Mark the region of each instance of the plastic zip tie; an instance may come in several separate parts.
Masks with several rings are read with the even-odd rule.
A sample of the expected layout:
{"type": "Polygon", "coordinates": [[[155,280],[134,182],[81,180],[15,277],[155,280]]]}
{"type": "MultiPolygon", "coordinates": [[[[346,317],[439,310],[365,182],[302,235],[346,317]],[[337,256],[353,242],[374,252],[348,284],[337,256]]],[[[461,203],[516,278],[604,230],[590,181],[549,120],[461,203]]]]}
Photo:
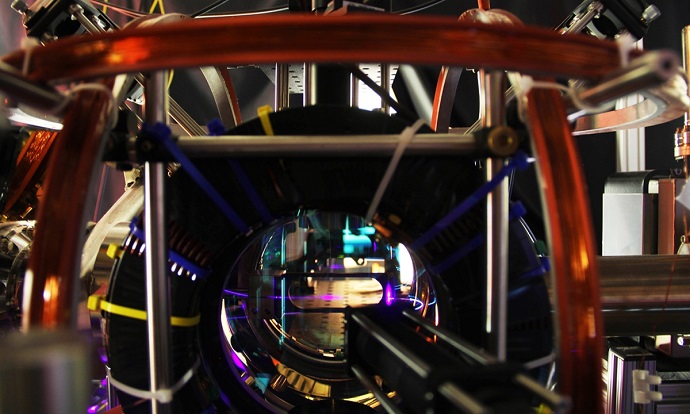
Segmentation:
{"type": "Polygon", "coordinates": [[[399,137],[399,141],[383,176],[376,191],[365,217],[365,222],[371,222],[373,216],[376,211],[403,154],[410,141],[412,140],[418,130],[425,124],[424,120],[419,119],[412,125],[403,130],[399,137]]]}
{"type": "MultiPolygon", "coordinates": [[[[92,295],[88,297],[87,306],[89,310],[96,312],[102,311],[107,313],[134,319],[145,321],[147,320],[147,312],[143,310],[128,307],[111,303],[105,300],[105,295],[92,295]]],[[[171,325],[178,327],[193,327],[199,324],[200,320],[200,314],[192,317],[183,317],[171,316],[171,325]]]]}
{"type": "Polygon", "coordinates": [[[273,222],[274,218],[267,207],[262,198],[248,177],[238,161],[234,160],[229,160],[228,162],[232,170],[234,175],[246,193],[250,201],[256,209],[263,221],[267,223],[273,222]]]}
{"type": "Polygon", "coordinates": [[[257,108],[257,113],[263,129],[266,135],[271,136],[275,135],[272,126],[270,119],[270,114],[272,111],[271,105],[265,105],[257,108]]]}
{"type": "MultiPolygon", "coordinates": [[[[201,267],[197,265],[185,257],[170,249],[168,249],[168,255],[169,259],[191,273],[199,277],[204,278],[209,274],[209,270],[201,267]]],[[[146,243],[145,232],[138,225],[138,221],[135,217],[130,223],[130,230],[134,236],[138,238],[144,243],[146,243]]]]}
{"type": "Polygon", "coordinates": [[[245,234],[249,234],[251,230],[228,203],[199,170],[194,164],[177,146],[170,138],[170,130],[165,124],[157,124],[152,127],[144,126],[145,131],[151,134],[153,138],[159,140],[173,157],[208,196],[213,202],[230,221],[236,229],[245,234]]]}
{"type": "MultiPolygon", "coordinates": [[[[441,273],[447,270],[474,250],[482,245],[485,241],[485,237],[483,233],[480,233],[455,252],[437,264],[431,266],[436,273],[441,273]]],[[[524,215],[525,211],[521,203],[514,203],[510,205],[509,216],[509,221],[512,221],[524,215]]]]}
{"type": "Polygon", "coordinates": [[[154,391],[138,389],[125,384],[115,379],[109,371],[108,378],[111,385],[120,390],[128,394],[141,399],[156,400],[162,403],[170,403],[173,399],[173,395],[188,383],[194,375],[200,365],[200,361],[198,358],[190,369],[170,388],[164,389],[159,389],[154,391]]]}
{"type": "Polygon", "coordinates": [[[417,250],[423,247],[444,229],[457,220],[474,206],[482,200],[502,182],[513,170],[517,168],[521,170],[525,169],[529,163],[527,155],[523,151],[518,151],[510,160],[491,180],[480,187],[452,210],[412,243],[410,247],[415,250],[417,250]]]}

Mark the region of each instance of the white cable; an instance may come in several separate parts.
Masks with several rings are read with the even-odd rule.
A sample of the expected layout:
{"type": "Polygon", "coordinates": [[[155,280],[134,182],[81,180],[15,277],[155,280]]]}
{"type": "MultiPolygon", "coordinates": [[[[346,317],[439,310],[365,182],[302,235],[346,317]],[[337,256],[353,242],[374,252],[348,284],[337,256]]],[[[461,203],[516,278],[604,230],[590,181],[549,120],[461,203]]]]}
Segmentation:
{"type": "Polygon", "coordinates": [[[398,143],[391,159],[382,179],[381,180],[367,212],[365,220],[368,224],[372,219],[384,194],[402,156],[407,146],[421,126],[422,127],[425,123],[423,119],[418,119],[412,126],[408,127],[400,134],[398,143]]]}
{"type": "Polygon", "coordinates": [[[523,119],[524,111],[524,106],[528,92],[533,88],[548,89],[555,89],[560,91],[567,95],[571,100],[572,104],[580,111],[587,113],[599,113],[609,108],[608,102],[599,106],[591,105],[582,100],[579,96],[576,88],[572,86],[569,87],[555,82],[540,81],[536,81],[531,77],[523,74],[520,78],[519,96],[517,96],[518,108],[518,115],[521,121],[524,123],[526,119],[523,119]]]}
{"type": "Polygon", "coordinates": [[[170,403],[173,399],[173,395],[189,382],[200,365],[200,361],[198,358],[193,365],[171,388],[152,391],[142,390],[132,387],[114,379],[108,371],[108,378],[111,385],[120,390],[128,394],[138,398],[159,401],[163,403],[170,403]]]}
{"type": "Polygon", "coordinates": [[[635,44],[636,42],[635,38],[629,33],[624,34],[619,36],[615,39],[617,45],[620,59],[621,67],[625,67],[629,65],[630,52],[636,48],[635,44]]]}

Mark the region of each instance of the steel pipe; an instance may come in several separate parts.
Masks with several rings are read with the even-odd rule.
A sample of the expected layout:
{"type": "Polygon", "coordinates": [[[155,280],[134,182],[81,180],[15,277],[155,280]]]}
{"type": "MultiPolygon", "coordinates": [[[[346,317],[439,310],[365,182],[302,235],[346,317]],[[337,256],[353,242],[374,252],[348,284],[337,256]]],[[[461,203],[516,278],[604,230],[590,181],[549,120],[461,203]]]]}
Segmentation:
{"type": "MultiPolygon", "coordinates": [[[[486,250],[485,254],[486,274],[486,308],[485,331],[487,335],[489,352],[493,353],[499,361],[505,361],[507,357],[507,337],[508,243],[509,185],[508,180],[503,180],[495,189],[488,194],[486,201],[486,250]]],[[[480,70],[478,77],[480,93],[480,117],[483,127],[489,128],[505,125],[505,76],[503,72],[480,70]]],[[[485,158],[485,178],[488,183],[500,172],[504,165],[504,158],[485,158]]]]}
{"type": "MultiPolygon", "coordinates": [[[[165,181],[167,177],[167,165],[161,162],[146,162],[144,174],[144,226],[145,238],[146,302],[149,361],[150,390],[154,392],[172,387],[172,361],[171,346],[172,342],[171,325],[171,300],[168,276],[168,259],[167,224],[165,208],[165,181]]],[[[152,124],[159,122],[167,123],[168,117],[167,72],[160,72],[150,74],[146,81],[146,99],[145,115],[146,121],[152,124]]],[[[169,403],[153,399],[151,403],[153,414],[164,414],[172,411],[169,403]]]]}
{"type": "MultiPolygon", "coordinates": [[[[310,155],[333,156],[390,156],[399,143],[399,135],[386,134],[388,135],[364,135],[300,136],[292,135],[278,136],[268,139],[264,136],[230,136],[196,137],[182,136],[177,138],[177,145],[188,155],[201,158],[206,157],[231,156],[240,157],[263,156],[310,155]]],[[[431,134],[417,134],[407,147],[405,153],[413,155],[438,154],[458,155],[471,154],[479,148],[476,139],[473,135],[451,134],[447,135],[431,134]]],[[[131,160],[136,160],[134,139],[128,147],[131,160]]]]}

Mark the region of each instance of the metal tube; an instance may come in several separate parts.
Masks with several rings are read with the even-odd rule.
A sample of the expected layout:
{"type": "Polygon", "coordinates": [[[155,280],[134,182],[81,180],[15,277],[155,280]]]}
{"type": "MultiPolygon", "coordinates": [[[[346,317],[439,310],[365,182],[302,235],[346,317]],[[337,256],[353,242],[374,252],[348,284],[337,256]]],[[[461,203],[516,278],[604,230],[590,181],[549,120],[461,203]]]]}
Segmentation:
{"type": "MultiPolygon", "coordinates": [[[[390,65],[382,63],[380,66],[380,84],[383,89],[387,95],[390,95],[390,65]]],[[[390,106],[385,99],[382,99],[382,106],[384,113],[389,114],[390,112],[390,106]]]]}
{"type": "MultiPolygon", "coordinates": [[[[167,168],[165,163],[145,162],[144,220],[145,231],[146,299],[149,359],[150,389],[154,391],[171,388],[172,380],[172,362],[170,346],[172,341],[171,328],[171,303],[169,283],[167,275],[168,263],[167,252],[168,248],[165,203],[165,180],[167,176],[167,168]]],[[[146,96],[145,119],[151,124],[159,122],[167,123],[168,115],[167,100],[167,71],[152,73],[146,80],[146,96]]],[[[172,412],[170,404],[152,400],[152,414],[172,412]]]]}
{"type": "Polygon", "coordinates": [[[603,8],[603,6],[600,2],[596,1],[590,4],[586,12],[580,16],[576,16],[571,23],[571,25],[567,27],[560,30],[561,34],[575,33],[579,33],[600,13],[603,8]]]}
{"type": "MultiPolygon", "coordinates": [[[[399,142],[399,135],[341,135],[301,136],[285,135],[270,140],[257,136],[236,136],[192,137],[184,136],[178,137],[177,144],[186,154],[196,157],[234,156],[238,157],[253,156],[316,155],[347,156],[351,155],[368,156],[387,156],[392,154],[399,142]]],[[[424,155],[431,154],[444,154],[448,155],[471,154],[477,149],[476,139],[473,135],[453,134],[444,135],[434,134],[417,134],[406,149],[406,154],[424,155]]],[[[135,144],[133,139],[129,144],[130,158],[135,159],[135,144]]]]}
{"type": "Polygon", "coordinates": [[[390,414],[401,414],[404,412],[395,405],[381,389],[372,381],[361,367],[357,365],[352,365],[351,370],[355,376],[368,390],[372,392],[383,408],[390,414]]]}
{"type": "MultiPolygon", "coordinates": [[[[624,68],[613,73],[597,84],[581,91],[577,95],[578,99],[590,106],[598,106],[613,101],[626,95],[652,87],[659,86],[679,73],[680,62],[675,54],[669,51],[656,51],[647,53],[631,61],[629,65],[624,68]]],[[[577,109],[570,98],[566,97],[565,102],[570,118],[575,118],[583,114],[583,111],[577,109]]]]}
{"type": "Polygon", "coordinates": [[[480,364],[485,365],[496,362],[493,356],[484,354],[482,350],[467,342],[448,331],[442,329],[423,318],[414,311],[406,310],[403,311],[403,315],[428,331],[443,341],[452,346],[464,355],[471,358],[480,364]]]}
{"type": "MultiPolygon", "coordinates": [[[[508,242],[509,182],[505,180],[486,197],[486,309],[485,330],[488,341],[487,348],[500,361],[505,361],[507,356],[506,344],[507,340],[507,274],[508,242]]],[[[505,124],[505,78],[503,72],[497,71],[488,72],[481,69],[478,76],[480,91],[480,118],[484,127],[489,128],[505,124]]],[[[504,164],[503,159],[487,158],[485,162],[485,178],[488,183],[502,168],[504,164]]]]}
{"type": "Polygon", "coordinates": [[[275,67],[274,81],[275,87],[275,95],[274,110],[278,111],[289,107],[289,64],[276,64],[275,67]]]}
{"type": "Polygon", "coordinates": [[[51,112],[57,111],[65,106],[68,98],[56,91],[52,89],[38,85],[30,81],[17,72],[0,61],[0,90],[8,97],[19,103],[21,103],[36,109],[51,112]]]}
{"type": "Polygon", "coordinates": [[[452,383],[446,382],[439,387],[440,394],[464,413],[471,414],[487,414],[491,412],[489,408],[485,407],[471,396],[452,383]]]}
{"type": "Polygon", "coordinates": [[[310,63],[304,63],[303,80],[303,106],[310,106],[314,105],[316,100],[315,93],[315,75],[314,64],[310,63]]]}
{"type": "Polygon", "coordinates": [[[432,370],[430,366],[425,361],[420,359],[414,352],[402,344],[392,335],[380,328],[366,316],[358,313],[352,313],[351,320],[356,323],[369,335],[382,345],[396,357],[400,361],[406,366],[410,368],[415,374],[422,378],[426,378],[432,370]]]}

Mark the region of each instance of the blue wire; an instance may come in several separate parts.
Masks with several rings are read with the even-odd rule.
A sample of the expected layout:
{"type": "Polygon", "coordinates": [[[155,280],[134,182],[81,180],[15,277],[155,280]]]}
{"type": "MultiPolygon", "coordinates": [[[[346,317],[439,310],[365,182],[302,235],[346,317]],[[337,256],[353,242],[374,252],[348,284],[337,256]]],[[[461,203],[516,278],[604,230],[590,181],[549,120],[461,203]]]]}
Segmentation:
{"type": "Polygon", "coordinates": [[[236,229],[245,234],[250,233],[250,229],[228,203],[213,186],[203,175],[194,164],[175,144],[170,138],[170,129],[163,124],[158,124],[151,127],[145,124],[142,128],[143,131],[150,133],[153,139],[157,140],[162,143],[175,160],[182,165],[185,170],[190,176],[209,197],[213,202],[230,221],[236,229]],[[161,125],[168,129],[166,134],[161,125]]]}
{"type": "MultiPolygon", "coordinates": [[[[200,267],[183,256],[170,249],[168,251],[168,256],[170,260],[176,263],[186,270],[196,275],[202,279],[206,277],[210,270],[200,267]]],[[[138,219],[134,218],[130,223],[129,227],[133,235],[139,239],[144,243],[146,243],[144,231],[138,226],[138,219]]]]}
{"type": "Polygon", "coordinates": [[[525,169],[529,164],[527,157],[523,151],[519,151],[514,156],[491,180],[480,187],[473,193],[453,209],[449,213],[413,242],[410,247],[414,250],[418,250],[469,210],[488,195],[493,190],[516,168],[525,169]]]}
{"type": "Polygon", "coordinates": [[[229,160],[228,162],[236,178],[237,179],[264,222],[269,223],[273,222],[274,218],[246,174],[240,163],[235,160],[229,160]]]}
{"type": "MultiPolygon", "coordinates": [[[[480,233],[454,253],[439,263],[432,266],[433,270],[439,273],[443,272],[451,267],[485,242],[485,237],[483,233],[480,233]]],[[[523,205],[519,201],[514,203],[511,203],[509,211],[509,220],[512,221],[522,217],[526,212],[523,205]]]]}

